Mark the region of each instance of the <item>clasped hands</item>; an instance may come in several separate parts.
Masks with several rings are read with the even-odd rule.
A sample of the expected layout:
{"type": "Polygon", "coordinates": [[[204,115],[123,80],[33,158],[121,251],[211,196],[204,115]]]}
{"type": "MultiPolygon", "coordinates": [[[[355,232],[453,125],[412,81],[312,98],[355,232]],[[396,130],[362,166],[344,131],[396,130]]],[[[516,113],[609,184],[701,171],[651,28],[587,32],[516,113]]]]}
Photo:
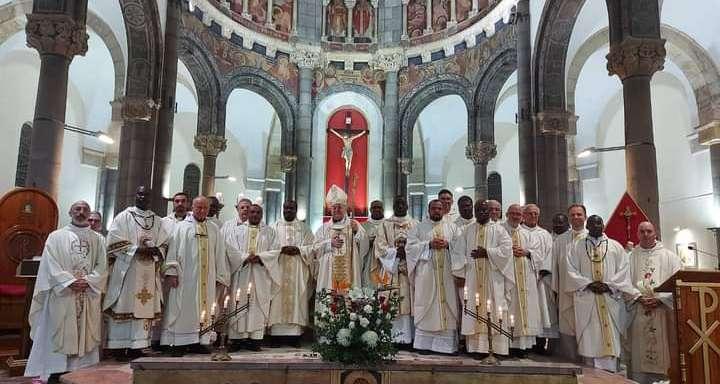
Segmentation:
{"type": "Polygon", "coordinates": [[[79,278],[69,285],[69,287],[73,292],[77,293],[81,293],[85,291],[89,288],[89,285],[87,281],[83,278],[79,278]]]}
{"type": "Polygon", "coordinates": [[[139,246],[135,253],[139,258],[141,260],[152,260],[156,257],[161,257],[162,255],[158,247],[139,246]]]}
{"type": "Polygon", "coordinates": [[[512,252],[514,257],[522,258],[523,257],[529,257],[530,253],[530,252],[523,248],[518,246],[513,245],[512,248],[512,252]]]}
{"type": "Polygon", "coordinates": [[[488,253],[486,248],[482,247],[478,247],[478,248],[471,251],[471,256],[473,259],[484,258],[488,258],[488,253]]]}
{"type": "Polygon", "coordinates": [[[597,281],[591,283],[587,285],[585,289],[590,291],[596,294],[600,294],[612,292],[610,288],[607,284],[602,282],[597,281]]]}
{"type": "Polygon", "coordinates": [[[430,241],[430,248],[433,249],[437,250],[442,249],[447,249],[449,244],[445,239],[439,238],[435,238],[430,241]]]}
{"type": "Polygon", "coordinates": [[[298,247],[294,246],[283,246],[281,249],[281,253],[285,255],[296,256],[296,255],[300,255],[300,250],[298,247]]]}
{"type": "Polygon", "coordinates": [[[254,254],[250,254],[245,260],[243,263],[243,266],[247,264],[258,264],[263,265],[263,264],[259,256],[254,254]]]}

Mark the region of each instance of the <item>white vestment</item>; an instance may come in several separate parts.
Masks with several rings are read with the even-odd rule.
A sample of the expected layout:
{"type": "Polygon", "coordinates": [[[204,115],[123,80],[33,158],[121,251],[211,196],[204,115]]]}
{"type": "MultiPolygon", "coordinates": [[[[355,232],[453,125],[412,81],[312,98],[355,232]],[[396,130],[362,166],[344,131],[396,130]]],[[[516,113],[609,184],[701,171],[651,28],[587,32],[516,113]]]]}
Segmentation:
{"type": "Polygon", "coordinates": [[[406,248],[408,270],[410,279],[415,286],[413,305],[413,311],[416,330],[414,344],[414,348],[445,353],[452,353],[457,351],[458,345],[457,329],[459,316],[458,298],[455,284],[452,274],[452,255],[455,245],[461,234],[459,229],[450,220],[442,220],[435,222],[429,219],[425,219],[410,231],[406,248]],[[430,242],[435,238],[441,238],[448,242],[449,249],[437,250],[430,248],[430,242]]]}
{"type": "Polygon", "coordinates": [[[163,218],[162,219],[163,223],[165,223],[165,226],[170,234],[174,233],[174,229],[176,225],[184,221],[186,217],[190,216],[192,215],[186,215],[186,216],[182,218],[177,218],[173,213],[163,218]]]}
{"type": "Polygon", "coordinates": [[[276,245],[276,235],[273,229],[261,223],[257,226],[249,225],[238,225],[232,226],[224,233],[228,250],[230,269],[232,271],[231,300],[230,310],[250,302],[248,310],[235,316],[228,321],[229,329],[229,339],[249,339],[259,340],[263,338],[265,332],[265,328],[269,326],[269,319],[271,303],[281,284],[281,275],[278,263],[279,249],[275,249],[276,245]],[[255,255],[259,256],[261,263],[245,263],[250,255],[255,255]],[[249,299],[246,291],[252,282],[249,299]],[[233,300],[239,290],[239,301],[233,300]]]}
{"type": "Polygon", "coordinates": [[[553,239],[552,235],[546,230],[539,226],[529,227],[523,224],[522,227],[528,231],[532,239],[537,245],[537,259],[533,258],[538,261],[537,270],[540,271],[545,270],[552,273],[541,278],[538,273],[538,279],[537,287],[538,291],[539,307],[541,318],[541,329],[538,336],[548,338],[559,338],[558,325],[557,302],[552,287],[552,275],[556,273],[552,255],[553,239]]]}
{"type": "Polygon", "coordinates": [[[605,361],[604,369],[615,370],[613,362],[621,353],[621,331],[625,328],[622,312],[624,308],[623,293],[631,295],[635,292],[630,281],[628,255],[619,243],[603,235],[598,239],[588,236],[584,239],[575,242],[567,260],[569,278],[565,287],[570,292],[574,293],[576,339],[578,343],[578,351],[581,356],[594,360],[597,368],[599,362],[605,361]],[[596,281],[606,283],[611,289],[610,293],[597,294],[585,289],[589,284],[596,281]]]}
{"type": "Polygon", "coordinates": [[[158,256],[151,259],[141,258],[135,254],[139,246],[159,247],[163,254],[167,248],[167,240],[171,234],[162,219],[151,211],[144,211],[136,207],[129,207],[115,217],[108,232],[107,241],[108,261],[110,271],[107,292],[103,304],[103,309],[108,316],[108,349],[129,348],[136,349],[148,347],[150,343],[150,332],[153,321],[161,318],[161,308],[163,296],[159,270],[162,260],[158,256]]]}
{"type": "Polygon", "coordinates": [[[377,265],[373,270],[377,271],[377,281],[390,286],[400,295],[400,305],[399,312],[393,323],[393,338],[396,343],[412,344],[414,334],[412,314],[414,287],[409,279],[408,272],[407,260],[397,257],[396,241],[401,238],[407,239],[410,231],[419,223],[408,216],[402,217],[394,216],[384,221],[375,240],[373,263],[377,265]]]}
{"type": "MultiPolygon", "coordinates": [[[[491,318],[494,322],[498,322],[499,308],[503,309],[503,327],[509,331],[509,318],[506,314],[508,306],[505,294],[505,280],[514,281],[514,274],[511,239],[504,228],[491,222],[483,225],[476,222],[466,227],[461,238],[456,242],[453,252],[453,275],[465,279],[465,287],[467,294],[467,308],[473,312],[479,311],[480,316],[487,317],[487,300],[491,301],[491,318]],[[488,258],[472,258],[471,253],[480,247],[486,248],[488,258]],[[476,293],[478,298],[479,307],[476,307],[476,293]]],[[[463,311],[461,333],[465,336],[467,351],[477,353],[488,353],[487,326],[463,311]]],[[[496,354],[509,354],[509,339],[493,331],[493,349],[496,354]]]]}
{"type": "Polygon", "coordinates": [[[298,336],[302,334],[303,328],[308,325],[309,310],[308,305],[310,294],[309,286],[311,277],[313,234],[304,222],[297,220],[290,222],[280,219],[273,226],[275,233],[276,244],[273,248],[279,250],[284,246],[296,246],[300,251],[300,255],[287,255],[280,253],[278,261],[281,282],[277,293],[271,302],[270,311],[271,336],[298,336]]]}
{"type": "Polygon", "coordinates": [[[462,216],[459,216],[454,220],[454,224],[462,231],[464,231],[467,227],[476,222],[476,220],[472,217],[468,219],[463,218],[462,216]]]}
{"type": "Polygon", "coordinates": [[[515,336],[511,348],[530,349],[535,345],[537,335],[541,334],[542,328],[538,289],[538,272],[544,261],[541,246],[525,227],[520,225],[514,229],[507,221],[501,225],[506,229],[512,240],[512,244],[520,247],[530,252],[530,258],[524,257],[513,257],[514,273],[514,281],[506,279],[506,289],[509,295],[510,307],[510,313],[514,315],[515,327],[515,336]]]}
{"type": "MultiPolygon", "coordinates": [[[[160,344],[174,346],[194,344],[200,342],[199,333],[201,320],[203,320],[205,325],[209,325],[211,310],[216,297],[215,293],[216,281],[227,286],[229,282],[229,274],[223,261],[225,257],[225,241],[216,225],[207,221],[199,222],[191,214],[183,221],[176,224],[174,233],[168,244],[168,250],[164,268],[165,275],[178,276],[178,287],[168,288],[167,300],[164,309],[160,344]],[[205,318],[201,319],[201,315],[204,310],[205,318]]],[[[203,343],[208,343],[209,339],[203,339],[203,343]]]]}
{"type": "Polygon", "coordinates": [[[33,343],[24,376],[39,376],[45,381],[52,373],[61,373],[96,364],[99,360],[99,347],[101,343],[101,296],[105,289],[107,280],[106,267],[106,252],[103,237],[88,227],[79,228],[71,224],[51,233],[47,238],[40,263],[28,319],[31,328],[30,335],[33,343]],[[90,287],[80,294],[68,287],[79,278],[84,278],[90,287]]]}
{"type": "Polygon", "coordinates": [[[571,229],[560,235],[557,236],[553,244],[552,253],[554,267],[557,272],[552,274],[552,282],[553,290],[558,294],[558,325],[559,333],[563,335],[575,336],[575,327],[574,296],[573,291],[566,288],[569,280],[567,261],[568,256],[575,242],[579,240],[583,240],[587,234],[587,230],[583,229],[578,231],[571,229]]]}
{"type": "Polygon", "coordinates": [[[385,218],[377,220],[369,218],[362,226],[365,231],[368,241],[368,250],[363,259],[363,273],[362,277],[363,281],[362,286],[367,287],[375,288],[381,283],[377,280],[379,272],[375,257],[374,246],[376,238],[381,229],[382,224],[385,222],[385,218]]]}
{"type": "Polygon", "coordinates": [[[368,240],[364,229],[358,224],[358,231],[353,237],[350,219],[346,218],[336,223],[331,221],[326,223],[316,231],[313,249],[318,263],[316,272],[317,280],[316,292],[320,292],[322,289],[347,291],[351,288],[362,287],[362,272],[364,257],[368,251],[368,240]],[[333,248],[331,242],[334,236],[340,236],[345,240],[341,248],[333,248]]]}
{"type": "Polygon", "coordinates": [[[652,249],[645,249],[640,246],[636,246],[630,256],[630,266],[631,280],[640,295],[648,297],[654,297],[660,301],[660,305],[654,310],[648,311],[638,302],[633,303],[630,331],[631,351],[631,373],[646,373],[666,375],[670,365],[671,357],[669,349],[670,332],[667,328],[667,318],[673,315],[673,299],[671,293],[657,293],[653,290],[669,278],[682,267],[680,258],[658,241],[652,249]]]}

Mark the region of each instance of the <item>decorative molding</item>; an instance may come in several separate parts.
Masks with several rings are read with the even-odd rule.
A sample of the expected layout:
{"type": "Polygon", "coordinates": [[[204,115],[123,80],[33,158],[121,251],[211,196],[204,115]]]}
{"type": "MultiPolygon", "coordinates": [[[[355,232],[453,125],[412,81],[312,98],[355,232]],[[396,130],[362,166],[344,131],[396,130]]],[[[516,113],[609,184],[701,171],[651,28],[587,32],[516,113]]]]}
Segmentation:
{"type": "Polygon", "coordinates": [[[148,121],[152,119],[155,112],[160,108],[160,104],[151,99],[128,97],[120,99],[121,105],[121,115],[124,120],[137,121],[148,121]]]}
{"type": "Polygon", "coordinates": [[[400,173],[404,175],[409,175],[412,173],[413,163],[412,159],[410,158],[397,158],[397,162],[400,173]]]}
{"type": "Polygon", "coordinates": [[[303,48],[298,48],[291,53],[291,62],[296,63],[300,69],[313,69],[320,66],[321,62],[321,56],[319,50],[311,49],[311,47],[307,47],[303,48]]]}
{"type": "Polygon", "coordinates": [[[293,155],[283,155],[281,156],[280,157],[280,167],[282,172],[285,173],[291,173],[295,172],[295,169],[297,161],[297,156],[293,155]]]}
{"type": "Polygon", "coordinates": [[[539,134],[550,135],[563,135],[575,134],[575,123],[578,117],[567,111],[544,111],[536,114],[534,118],[537,130],[539,134]]]}
{"type": "Polygon", "coordinates": [[[404,55],[399,50],[394,52],[383,53],[379,52],[372,56],[372,58],[369,63],[370,67],[374,69],[381,70],[388,72],[394,72],[399,71],[406,61],[404,55]]]}
{"type": "Polygon", "coordinates": [[[607,68],[609,75],[617,75],[622,80],[635,76],[651,76],[656,72],[663,69],[666,55],[665,43],[665,39],[656,39],[627,37],[618,44],[611,44],[609,54],[606,55],[607,61],[607,68]]]}
{"type": "Polygon", "coordinates": [[[70,59],[75,55],[84,55],[88,50],[87,41],[89,37],[87,33],[85,24],[77,21],[68,15],[60,14],[38,14],[32,13],[27,15],[28,22],[26,26],[27,42],[28,46],[37,49],[41,55],[46,54],[62,55],[70,59]]]}
{"type": "Polygon", "coordinates": [[[486,165],[497,155],[497,146],[491,142],[479,141],[467,145],[465,153],[467,159],[472,160],[474,165],[479,165],[483,164],[486,165]]]}
{"type": "Polygon", "coordinates": [[[199,134],[194,137],[194,141],[193,146],[198,150],[205,156],[216,156],[227,148],[227,139],[221,136],[210,134],[199,134]]]}
{"type": "Polygon", "coordinates": [[[697,128],[698,136],[698,140],[700,144],[708,146],[720,143],[720,120],[714,120],[702,126],[697,128]]]}

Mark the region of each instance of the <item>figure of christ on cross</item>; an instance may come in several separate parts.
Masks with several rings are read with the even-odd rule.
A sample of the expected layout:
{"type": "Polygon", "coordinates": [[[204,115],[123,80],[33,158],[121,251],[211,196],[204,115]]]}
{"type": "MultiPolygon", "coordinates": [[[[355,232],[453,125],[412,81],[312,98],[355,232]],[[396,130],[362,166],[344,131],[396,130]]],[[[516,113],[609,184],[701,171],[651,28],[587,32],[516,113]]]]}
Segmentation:
{"type": "Polygon", "coordinates": [[[334,129],[328,130],[343,141],[343,148],[341,156],[345,161],[345,176],[349,177],[352,164],[353,153],[352,144],[354,140],[359,138],[364,135],[367,131],[363,131],[355,135],[353,135],[348,131],[344,133],[341,133],[334,129]]]}

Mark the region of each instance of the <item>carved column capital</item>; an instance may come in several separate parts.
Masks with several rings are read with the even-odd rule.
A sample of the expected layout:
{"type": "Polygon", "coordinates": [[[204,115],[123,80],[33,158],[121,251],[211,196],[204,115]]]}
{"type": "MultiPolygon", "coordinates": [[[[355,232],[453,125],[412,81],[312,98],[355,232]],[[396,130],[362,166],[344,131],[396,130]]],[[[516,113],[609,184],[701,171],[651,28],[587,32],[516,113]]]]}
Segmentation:
{"type": "Polygon", "coordinates": [[[607,60],[607,68],[609,75],[616,75],[622,80],[635,76],[652,76],[655,72],[663,69],[666,53],[665,46],[665,39],[642,38],[627,37],[617,44],[611,44],[609,54],[606,56],[607,60]]]}
{"type": "Polygon", "coordinates": [[[198,150],[205,156],[217,156],[221,152],[225,150],[227,146],[227,139],[223,137],[218,135],[208,134],[197,134],[194,138],[194,147],[198,150]]]}
{"type": "Polygon", "coordinates": [[[720,143],[720,120],[713,120],[697,129],[698,133],[698,142],[702,145],[712,145],[720,143]]]}
{"type": "Polygon", "coordinates": [[[303,69],[312,69],[316,68],[320,66],[321,57],[320,52],[313,50],[298,47],[291,55],[291,62],[296,63],[299,68],[303,69]]]}
{"type": "Polygon", "coordinates": [[[497,148],[495,144],[491,142],[480,141],[467,145],[465,153],[467,159],[472,160],[474,165],[487,164],[491,160],[497,155],[497,148]]]}
{"type": "Polygon", "coordinates": [[[356,4],[356,0],[345,0],[344,3],[348,9],[352,9],[354,8],[356,4]]]}
{"type": "Polygon", "coordinates": [[[572,135],[576,134],[575,123],[578,117],[567,111],[544,111],[536,114],[534,118],[538,134],[551,135],[572,135]]]}
{"type": "Polygon", "coordinates": [[[403,64],[404,60],[404,55],[400,52],[382,53],[378,52],[370,59],[369,65],[374,69],[382,70],[386,72],[394,72],[399,71],[403,64]]]}
{"type": "Polygon", "coordinates": [[[412,168],[413,164],[411,158],[398,158],[397,161],[398,167],[401,174],[406,175],[410,175],[412,172],[412,168]]]}
{"type": "Polygon", "coordinates": [[[160,104],[151,99],[136,97],[126,97],[121,99],[122,104],[121,111],[121,115],[124,120],[137,121],[148,121],[153,118],[155,111],[159,109],[160,104]]]}
{"type": "Polygon", "coordinates": [[[27,15],[26,33],[28,46],[37,49],[40,54],[52,54],[61,55],[70,59],[75,55],[84,55],[88,48],[87,44],[88,36],[85,24],[79,22],[68,15],[60,14],[38,14],[32,13],[27,15]]]}
{"type": "Polygon", "coordinates": [[[293,155],[282,155],[280,158],[280,167],[282,172],[285,173],[291,173],[295,172],[295,169],[297,161],[297,156],[293,155]]]}

